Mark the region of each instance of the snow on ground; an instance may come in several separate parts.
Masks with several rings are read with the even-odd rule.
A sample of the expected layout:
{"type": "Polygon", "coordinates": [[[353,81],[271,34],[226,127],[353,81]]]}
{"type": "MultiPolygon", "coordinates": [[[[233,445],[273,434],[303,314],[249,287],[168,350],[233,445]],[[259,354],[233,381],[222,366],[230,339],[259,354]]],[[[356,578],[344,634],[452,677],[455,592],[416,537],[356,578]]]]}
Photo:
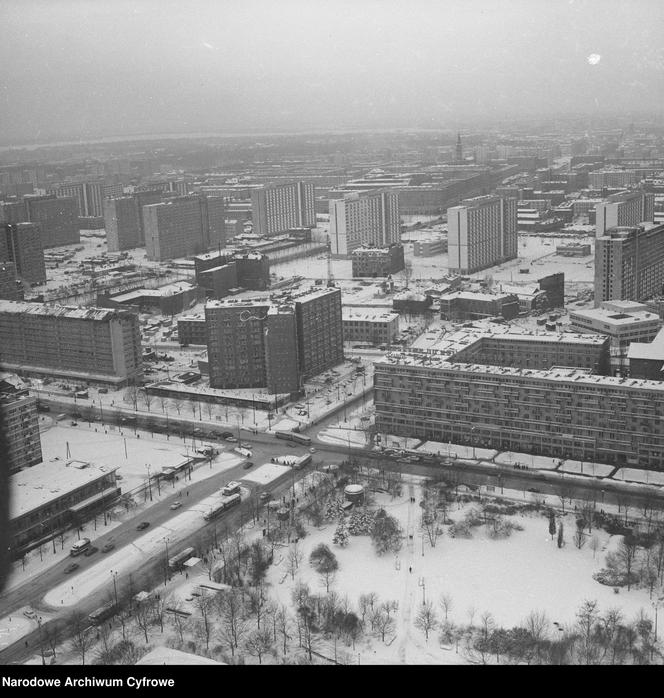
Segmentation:
{"type": "Polygon", "coordinates": [[[220,493],[216,493],[192,506],[163,524],[152,529],[129,544],[117,550],[84,571],[74,575],[48,592],[43,599],[45,603],[54,607],[70,606],[74,605],[89,595],[108,585],[112,578],[112,573],[117,573],[119,577],[129,573],[136,568],[158,549],[166,550],[166,544],[173,547],[181,539],[201,528],[201,517],[220,500],[220,493]]]}
{"type": "MultiPolygon", "coordinates": [[[[419,533],[419,506],[406,496],[394,501],[379,495],[376,500],[400,521],[405,533],[412,532],[413,540],[406,538],[398,555],[376,556],[368,536],[351,536],[347,549],[332,546],[333,524],[313,531],[299,542],[306,560],[292,581],[283,563],[269,569],[272,593],[278,602],[291,605],[290,591],[298,580],[308,583],[313,593],[325,593],[320,579],[307,563],[311,551],[318,543],[327,543],[334,551],[340,565],[332,589],[357,605],[359,596],[373,591],[383,600],[398,600],[396,639],[388,645],[377,639],[357,644],[355,651],[361,664],[458,663],[465,661],[459,654],[439,648],[435,633],[425,642],[423,634],[414,627],[414,620],[423,598],[433,601],[440,619],[439,597],[444,591],[452,596],[451,621],[468,625],[472,608],[476,626],[483,611],[490,611],[498,624],[508,627],[520,623],[532,611],[545,611],[550,621],[572,624],[578,607],[587,599],[597,599],[602,610],[618,605],[631,620],[642,608],[651,613],[647,590],[621,590],[619,594],[593,580],[592,574],[600,569],[605,553],[602,549],[595,559],[588,545],[579,551],[569,539],[561,550],[548,533],[547,518],[541,515],[513,517],[525,528],[502,540],[490,540],[482,527],[476,528],[472,539],[453,539],[446,535],[438,539],[434,549],[419,533]]],[[[449,511],[449,517],[460,519],[469,505],[449,511]]],[[[597,531],[603,548],[611,542],[608,533],[597,531]]]]}
{"type": "Polygon", "coordinates": [[[615,467],[611,465],[598,463],[582,462],[574,460],[565,460],[559,470],[560,471],[574,473],[579,473],[587,475],[602,477],[606,477],[612,473],[615,467]]]}
{"type": "Polygon", "coordinates": [[[262,484],[266,484],[276,479],[285,473],[291,470],[290,466],[270,463],[267,463],[257,469],[242,477],[242,480],[262,484]]]}
{"type": "Polygon", "coordinates": [[[347,429],[335,427],[328,427],[319,431],[317,436],[323,442],[337,445],[346,446],[350,443],[353,447],[363,447],[367,445],[367,435],[365,431],[351,429],[347,429]]]}
{"type": "Polygon", "coordinates": [[[498,454],[495,459],[496,463],[508,465],[519,464],[543,470],[555,470],[559,463],[559,459],[557,458],[506,451],[498,454]]]}
{"type": "Polygon", "coordinates": [[[300,424],[298,421],[291,419],[287,417],[282,417],[272,424],[272,430],[287,431],[291,431],[300,424]]]}
{"type": "MultiPolygon", "coordinates": [[[[491,460],[497,456],[498,451],[494,450],[477,447],[439,442],[432,441],[428,441],[419,446],[417,450],[444,455],[448,455],[455,456],[462,459],[474,459],[491,460]]],[[[392,438],[390,435],[389,439],[391,442],[392,438]]]]}
{"type": "Polygon", "coordinates": [[[612,479],[636,482],[650,484],[664,485],[664,473],[632,468],[621,468],[616,473],[612,479]]]}
{"type": "Polygon", "coordinates": [[[0,618],[0,649],[11,645],[25,635],[37,628],[37,621],[29,619],[22,615],[23,609],[18,609],[10,615],[0,618]]]}

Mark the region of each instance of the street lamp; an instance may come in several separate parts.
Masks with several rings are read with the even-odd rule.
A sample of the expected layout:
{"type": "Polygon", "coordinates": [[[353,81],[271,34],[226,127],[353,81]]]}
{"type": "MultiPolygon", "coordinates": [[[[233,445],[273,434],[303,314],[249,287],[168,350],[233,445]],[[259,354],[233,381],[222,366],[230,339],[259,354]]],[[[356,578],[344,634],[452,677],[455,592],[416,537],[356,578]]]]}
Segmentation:
{"type": "Polygon", "coordinates": [[[146,469],[147,467],[148,479],[148,487],[149,491],[150,501],[153,501],[152,497],[151,484],[150,470],[150,466],[149,464],[145,464],[146,469]]]}
{"type": "Polygon", "coordinates": [[[168,541],[168,537],[164,537],[163,540],[165,544],[166,555],[165,562],[165,586],[167,580],[170,580],[170,571],[169,558],[168,541]]]}
{"type": "Polygon", "coordinates": [[[110,573],[113,579],[114,590],[115,604],[117,610],[118,602],[117,587],[116,580],[118,575],[117,571],[110,570],[110,573]]]}
{"type": "Polygon", "coordinates": [[[42,617],[40,616],[37,620],[38,623],[39,635],[40,650],[42,661],[42,665],[45,666],[45,658],[42,639],[42,617]]]}
{"type": "Polygon", "coordinates": [[[471,427],[470,433],[471,441],[473,449],[473,458],[475,461],[476,457],[476,453],[474,437],[473,435],[477,427],[473,426],[474,427],[471,427]]]}

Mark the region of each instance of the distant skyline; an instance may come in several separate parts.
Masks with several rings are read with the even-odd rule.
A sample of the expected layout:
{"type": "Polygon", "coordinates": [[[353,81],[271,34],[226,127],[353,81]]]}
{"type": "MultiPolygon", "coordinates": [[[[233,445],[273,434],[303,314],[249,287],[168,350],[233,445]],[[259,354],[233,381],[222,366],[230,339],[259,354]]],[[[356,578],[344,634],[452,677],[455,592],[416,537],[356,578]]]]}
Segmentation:
{"type": "Polygon", "coordinates": [[[158,134],[237,134],[339,130],[456,128],[459,124],[581,114],[597,117],[630,112],[661,113],[664,96],[664,51],[659,38],[664,18],[664,3],[655,0],[413,0],[407,3],[388,0],[337,0],[332,3],[297,0],[192,0],[187,3],[157,0],[1,0],[0,11],[3,39],[0,45],[0,143],[4,145],[158,134]]]}

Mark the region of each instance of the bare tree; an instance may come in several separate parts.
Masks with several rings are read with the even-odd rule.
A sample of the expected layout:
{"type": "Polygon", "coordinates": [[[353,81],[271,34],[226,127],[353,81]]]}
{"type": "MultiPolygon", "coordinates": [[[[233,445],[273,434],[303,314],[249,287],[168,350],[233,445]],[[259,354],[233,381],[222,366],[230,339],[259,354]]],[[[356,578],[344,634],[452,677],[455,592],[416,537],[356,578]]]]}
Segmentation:
{"type": "Polygon", "coordinates": [[[570,504],[576,493],[576,490],[570,485],[565,484],[560,487],[558,496],[560,500],[562,505],[562,510],[564,514],[565,511],[565,501],[569,500],[570,504]]]}
{"type": "Polygon", "coordinates": [[[589,546],[593,553],[593,558],[595,558],[597,551],[601,548],[601,544],[600,540],[597,535],[593,535],[590,540],[589,546]]]}
{"type": "Polygon", "coordinates": [[[288,642],[292,639],[291,632],[291,621],[285,606],[282,605],[275,615],[277,631],[281,638],[283,654],[285,657],[288,649],[288,642]]]}
{"type": "Polygon", "coordinates": [[[56,657],[56,650],[59,643],[59,631],[57,623],[47,623],[42,626],[42,631],[44,635],[44,639],[49,646],[53,652],[53,656],[56,657]]]}
{"type": "Polygon", "coordinates": [[[172,399],[172,401],[175,408],[178,414],[179,416],[180,414],[184,404],[184,402],[181,398],[177,397],[172,399]]]}
{"type": "Polygon", "coordinates": [[[481,627],[484,639],[487,640],[489,636],[495,625],[494,621],[493,616],[489,611],[484,611],[480,617],[481,627]]]}
{"type": "Polygon", "coordinates": [[[168,403],[168,398],[162,395],[158,396],[158,398],[163,414],[166,410],[166,407],[168,403]]]}
{"type": "Polygon", "coordinates": [[[579,549],[581,549],[585,546],[586,542],[586,535],[581,528],[577,528],[573,538],[575,546],[579,549]]]}
{"type": "Polygon", "coordinates": [[[615,553],[617,559],[622,566],[625,572],[628,589],[628,592],[631,588],[632,576],[632,569],[638,547],[634,538],[630,535],[626,535],[619,545],[615,553]]]}
{"type": "Polygon", "coordinates": [[[184,632],[188,630],[189,620],[187,616],[183,612],[184,605],[182,601],[174,596],[170,596],[166,602],[166,607],[169,609],[171,622],[178,634],[181,643],[184,642],[184,632]]]}
{"type": "Polygon", "coordinates": [[[527,617],[524,624],[527,631],[531,638],[539,662],[542,645],[548,636],[549,626],[549,621],[544,611],[532,611],[527,617]]]}
{"type": "Polygon", "coordinates": [[[135,385],[129,385],[125,390],[123,394],[123,399],[124,401],[132,404],[134,410],[137,410],[137,406],[139,397],[139,388],[135,385]]]}
{"type": "Polygon", "coordinates": [[[234,588],[229,591],[221,593],[218,599],[218,605],[221,623],[219,628],[217,637],[221,642],[231,650],[232,656],[235,656],[235,652],[239,647],[247,632],[247,624],[244,615],[244,608],[240,592],[234,588]]]}
{"type": "Polygon", "coordinates": [[[200,614],[201,622],[198,624],[206,643],[206,649],[209,649],[209,644],[212,627],[212,621],[211,617],[212,609],[212,597],[204,593],[194,599],[194,606],[200,614]]]}
{"type": "Polygon", "coordinates": [[[146,600],[135,605],[133,612],[133,618],[138,630],[143,633],[146,645],[149,641],[148,634],[148,630],[151,624],[152,616],[150,605],[146,600]]]}
{"type": "MultiPolygon", "coordinates": [[[[395,627],[395,623],[394,619],[390,617],[389,613],[385,610],[385,604],[383,604],[372,613],[371,623],[373,628],[380,634],[382,642],[385,642],[385,638],[387,634],[392,632],[395,627]]],[[[388,602],[388,608],[390,605],[388,602]]]]}
{"type": "Polygon", "coordinates": [[[139,393],[141,399],[145,405],[148,411],[150,411],[150,407],[153,401],[154,397],[153,395],[149,393],[146,389],[141,389],[139,393]]]}
{"type": "Polygon", "coordinates": [[[259,664],[262,664],[262,659],[264,655],[272,650],[272,635],[268,628],[261,629],[256,629],[249,634],[245,642],[245,647],[250,655],[258,658],[259,664]]]}
{"type": "Polygon", "coordinates": [[[586,600],[582,605],[577,613],[577,626],[580,632],[581,652],[583,660],[586,665],[595,663],[598,655],[598,648],[593,636],[596,624],[599,619],[598,602],[586,600]]]}
{"type": "Polygon", "coordinates": [[[445,624],[448,620],[448,612],[452,609],[453,605],[453,601],[451,596],[448,592],[443,592],[440,596],[439,602],[441,609],[444,613],[445,624]]]}
{"type": "Polygon", "coordinates": [[[428,601],[421,606],[415,619],[415,626],[425,633],[425,638],[428,643],[428,634],[437,627],[438,622],[432,602],[428,601]]]}
{"type": "Polygon", "coordinates": [[[87,619],[84,614],[79,611],[75,611],[69,615],[69,626],[73,632],[70,641],[71,650],[81,657],[81,663],[85,666],[85,659],[86,655],[96,642],[95,634],[92,628],[88,624],[87,619]]]}
{"type": "Polygon", "coordinates": [[[304,557],[302,552],[297,543],[293,543],[289,548],[287,559],[287,569],[291,576],[292,580],[294,580],[295,575],[304,557]]]}

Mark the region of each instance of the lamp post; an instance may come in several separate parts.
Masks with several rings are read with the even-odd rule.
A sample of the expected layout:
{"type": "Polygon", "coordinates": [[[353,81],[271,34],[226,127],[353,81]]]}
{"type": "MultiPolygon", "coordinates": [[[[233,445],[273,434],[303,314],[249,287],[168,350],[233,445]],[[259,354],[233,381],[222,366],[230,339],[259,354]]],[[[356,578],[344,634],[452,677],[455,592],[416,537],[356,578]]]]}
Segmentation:
{"type": "Polygon", "coordinates": [[[45,666],[45,658],[42,639],[42,618],[41,616],[37,618],[39,632],[40,654],[41,652],[42,665],[45,666]]]}
{"type": "Polygon", "coordinates": [[[115,604],[117,610],[118,604],[117,585],[116,580],[118,575],[117,571],[110,570],[110,574],[111,574],[113,580],[114,590],[115,604]]]}
{"type": "Polygon", "coordinates": [[[471,441],[473,449],[473,458],[475,461],[476,457],[476,453],[474,437],[474,433],[477,427],[473,426],[474,427],[471,427],[470,433],[471,441]]]}
{"type": "Polygon", "coordinates": [[[146,469],[147,467],[148,479],[148,487],[149,491],[150,501],[153,501],[152,497],[151,484],[150,470],[150,466],[149,464],[145,464],[146,469]]]}
{"type": "Polygon", "coordinates": [[[164,583],[166,587],[167,580],[168,582],[170,578],[169,556],[168,543],[168,537],[164,537],[165,549],[166,553],[165,562],[165,575],[164,573],[165,579],[164,583]]]}

